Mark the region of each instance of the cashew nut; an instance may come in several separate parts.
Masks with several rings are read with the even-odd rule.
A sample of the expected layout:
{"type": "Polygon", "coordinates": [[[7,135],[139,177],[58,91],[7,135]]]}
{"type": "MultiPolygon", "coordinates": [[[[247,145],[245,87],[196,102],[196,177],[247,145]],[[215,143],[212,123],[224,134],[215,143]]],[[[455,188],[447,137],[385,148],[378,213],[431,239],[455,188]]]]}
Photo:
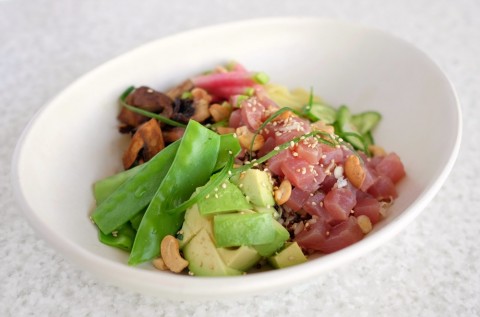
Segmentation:
{"type": "Polygon", "coordinates": [[[163,239],[161,243],[161,256],[163,261],[170,271],[177,273],[181,272],[188,266],[189,262],[184,259],[180,254],[179,249],[179,245],[178,241],[175,237],[171,235],[166,235],[163,239]]]}
{"type": "MultiPolygon", "coordinates": [[[[242,148],[249,150],[254,137],[254,133],[251,132],[247,127],[248,126],[242,126],[236,129],[237,138],[242,148]]],[[[264,138],[262,135],[258,134],[259,135],[256,135],[254,140],[252,150],[256,151],[263,147],[263,146],[265,142],[264,138]]]]}
{"type": "Polygon", "coordinates": [[[220,134],[226,134],[235,133],[235,128],[229,127],[222,127],[220,126],[216,128],[216,131],[220,134]]]}
{"type": "Polygon", "coordinates": [[[359,159],[356,155],[351,155],[346,158],[344,169],[346,177],[356,188],[360,188],[362,185],[366,177],[366,174],[364,169],[359,159]]]}
{"type": "Polygon", "coordinates": [[[202,122],[209,118],[210,116],[209,107],[210,101],[211,103],[212,97],[203,89],[199,88],[195,88],[191,91],[194,103],[193,103],[195,110],[194,114],[191,119],[196,120],[194,121],[202,122]]]}
{"type": "Polygon", "coordinates": [[[170,269],[166,266],[166,265],[162,258],[157,258],[153,260],[152,261],[153,266],[159,270],[165,271],[170,269]]]}
{"type": "Polygon", "coordinates": [[[209,108],[209,111],[215,122],[220,122],[218,121],[226,120],[230,117],[231,111],[231,109],[229,105],[212,104],[209,108]]]}
{"type": "Polygon", "coordinates": [[[278,189],[274,191],[274,195],[275,201],[278,205],[281,205],[288,201],[291,195],[292,187],[290,182],[286,179],[284,179],[281,183],[278,189]]]}
{"type": "Polygon", "coordinates": [[[386,153],[384,149],[380,146],[376,145],[374,145],[373,144],[368,146],[368,150],[371,152],[374,157],[381,157],[386,155],[386,153]]]}
{"type": "Polygon", "coordinates": [[[371,221],[369,217],[365,215],[361,215],[357,217],[357,223],[360,228],[364,234],[365,234],[369,233],[372,229],[372,225],[371,221]]]}

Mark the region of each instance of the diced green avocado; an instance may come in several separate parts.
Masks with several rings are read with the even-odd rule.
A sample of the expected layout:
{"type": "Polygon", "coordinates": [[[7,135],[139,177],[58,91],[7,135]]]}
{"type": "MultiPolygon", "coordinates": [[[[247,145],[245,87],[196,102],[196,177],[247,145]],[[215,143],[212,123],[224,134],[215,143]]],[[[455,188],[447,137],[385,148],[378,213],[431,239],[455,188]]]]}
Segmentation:
{"type": "Polygon", "coordinates": [[[283,227],[279,222],[272,218],[272,222],[275,230],[275,238],[271,243],[259,245],[254,246],[255,250],[263,257],[268,257],[274,254],[278,250],[284,246],[286,239],[287,241],[290,237],[288,230],[283,227]]]}
{"type": "Polygon", "coordinates": [[[222,185],[217,188],[203,199],[198,202],[198,207],[201,215],[203,215],[247,209],[251,209],[252,207],[247,200],[240,189],[235,185],[228,181],[224,181],[222,185]]]}
{"type": "Polygon", "coordinates": [[[262,207],[272,207],[275,203],[273,196],[273,188],[271,180],[269,175],[267,172],[255,169],[250,169],[238,175],[239,176],[232,177],[231,181],[239,187],[245,195],[254,205],[262,207]]]}
{"type": "Polygon", "coordinates": [[[217,251],[215,244],[210,235],[205,229],[202,229],[193,237],[183,249],[183,253],[186,260],[189,261],[189,269],[195,276],[222,276],[241,275],[243,272],[229,267],[224,263],[217,251]]]}
{"type": "Polygon", "coordinates": [[[267,213],[271,214],[274,219],[278,219],[280,216],[280,215],[276,209],[273,206],[267,207],[253,206],[253,210],[260,213],[267,213]]]}
{"type": "Polygon", "coordinates": [[[246,271],[256,264],[262,258],[254,248],[247,246],[243,246],[234,249],[226,248],[217,248],[217,250],[224,262],[228,267],[242,271],[246,271]]]}
{"type": "Polygon", "coordinates": [[[230,247],[246,245],[255,245],[271,243],[275,238],[276,231],[272,221],[273,221],[272,215],[265,213],[257,213],[241,213],[223,214],[215,215],[213,221],[214,235],[217,247],[230,247]]]}
{"type": "Polygon", "coordinates": [[[211,217],[207,217],[203,216],[199,213],[199,209],[197,203],[185,211],[185,219],[182,227],[180,231],[179,243],[181,249],[202,229],[206,230],[210,235],[213,235],[213,230],[211,217]]]}
{"type": "Polygon", "coordinates": [[[291,243],[287,243],[285,248],[275,255],[268,258],[269,263],[275,268],[279,269],[303,263],[307,261],[307,259],[303,253],[301,249],[296,242],[291,243]]]}

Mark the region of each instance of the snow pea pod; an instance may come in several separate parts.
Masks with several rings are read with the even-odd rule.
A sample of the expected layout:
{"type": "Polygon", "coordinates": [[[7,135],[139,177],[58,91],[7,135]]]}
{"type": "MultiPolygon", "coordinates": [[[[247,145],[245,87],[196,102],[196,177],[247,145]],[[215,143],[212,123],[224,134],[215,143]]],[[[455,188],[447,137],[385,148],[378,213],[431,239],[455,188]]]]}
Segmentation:
{"type": "Polygon", "coordinates": [[[94,195],[97,205],[99,205],[123,183],[128,179],[139,172],[145,165],[139,165],[135,167],[118,173],[103,179],[99,180],[95,183],[93,187],[94,195]]]}
{"type": "Polygon", "coordinates": [[[127,222],[140,211],[148,205],[160,184],[169,170],[181,141],[176,141],[161,151],[148,162],[142,165],[141,169],[137,173],[126,180],[95,209],[92,215],[93,220],[104,234],[109,234],[116,229],[127,222]]]}
{"type": "Polygon", "coordinates": [[[100,231],[98,233],[98,238],[100,242],[107,245],[127,251],[131,250],[136,232],[130,223],[126,223],[118,228],[117,230],[107,235],[100,231]]]}
{"type": "Polygon", "coordinates": [[[196,121],[191,120],[188,124],[173,162],[148,207],[138,229],[129,260],[129,265],[135,265],[152,259],[158,256],[160,251],[160,242],[167,235],[175,235],[183,223],[184,217],[184,212],[168,213],[170,209],[174,208],[188,199],[197,188],[205,184],[209,179],[214,170],[219,152],[220,142],[220,136],[214,132],[206,128],[196,121]]]}

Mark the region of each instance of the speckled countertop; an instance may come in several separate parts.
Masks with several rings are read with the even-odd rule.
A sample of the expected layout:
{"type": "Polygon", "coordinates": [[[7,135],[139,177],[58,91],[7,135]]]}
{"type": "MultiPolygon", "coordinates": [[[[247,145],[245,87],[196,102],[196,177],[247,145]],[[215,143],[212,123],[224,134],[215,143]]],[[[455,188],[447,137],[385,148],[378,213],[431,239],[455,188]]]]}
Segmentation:
{"type": "Polygon", "coordinates": [[[364,0],[354,1],[262,0],[224,1],[216,0],[179,1],[67,0],[0,0],[0,125],[2,129],[2,141],[0,149],[0,285],[0,316],[294,316],[480,316],[480,129],[480,2],[476,0],[418,0],[398,1],[364,0]],[[431,56],[452,80],[461,101],[464,120],[464,137],[457,163],[442,189],[421,215],[398,236],[368,255],[320,276],[309,283],[286,290],[257,296],[224,301],[174,302],[139,294],[104,284],[66,260],[36,235],[26,221],[13,197],[10,182],[11,156],[19,135],[35,111],[75,79],[100,64],[143,43],[184,30],[228,21],[259,17],[288,15],[307,15],[342,19],[380,28],[408,40],[431,56]]]}

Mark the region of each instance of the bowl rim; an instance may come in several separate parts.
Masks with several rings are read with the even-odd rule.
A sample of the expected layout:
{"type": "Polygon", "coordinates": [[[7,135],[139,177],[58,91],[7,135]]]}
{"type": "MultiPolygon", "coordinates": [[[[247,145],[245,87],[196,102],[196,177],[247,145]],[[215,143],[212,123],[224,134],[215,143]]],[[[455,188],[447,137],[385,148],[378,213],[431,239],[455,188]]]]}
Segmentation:
{"type": "Polygon", "coordinates": [[[405,40],[379,29],[347,21],[335,19],[293,16],[295,17],[281,17],[250,19],[211,25],[171,34],[146,43],[125,52],[107,61],[88,71],[61,90],[55,97],[47,101],[32,117],[19,137],[12,158],[11,178],[14,196],[28,222],[41,237],[73,263],[111,284],[122,286],[128,285],[128,289],[167,297],[173,299],[185,299],[220,298],[261,293],[268,289],[281,289],[297,284],[369,252],[395,236],[420,214],[444,184],[456,161],[460,147],[463,126],[460,103],[453,84],[434,60],[423,51],[405,40]],[[297,25],[307,23],[317,27],[324,23],[350,27],[378,33],[401,42],[424,57],[438,72],[446,82],[455,102],[456,120],[456,137],[447,162],[438,176],[423,191],[413,203],[386,226],[389,230],[379,230],[372,240],[368,235],[362,240],[344,249],[331,254],[322,256],[322,265],[318,265],[315,260],[294,267],[235,277],[207,277],[195,278],[147,270],[112,261],[89,252],[77,244],[65,239],[55,231],[49,230],[48,226],[28,203],[19,181],[20,168],[19,161],[25,141],[29,137],[29,132],[48,107],[56,102],[57,98],[71,90],[75,90],[79,85],[98,72],[118,63],[126,56],[148,49],[157,43],[173,37],[184,36],[191,36],[196,33],[208,33],[218,29],[239,28],[255,25],[270,24],[277,25],[282,24],[297,25]],[[123,282],[114,280],[116,276],[122,276],[123,282]],[[204,289],[207,282],[209,286],[208,292],[204,289]],[[157,283],[161,280],[164,284],[157,283]]]}

